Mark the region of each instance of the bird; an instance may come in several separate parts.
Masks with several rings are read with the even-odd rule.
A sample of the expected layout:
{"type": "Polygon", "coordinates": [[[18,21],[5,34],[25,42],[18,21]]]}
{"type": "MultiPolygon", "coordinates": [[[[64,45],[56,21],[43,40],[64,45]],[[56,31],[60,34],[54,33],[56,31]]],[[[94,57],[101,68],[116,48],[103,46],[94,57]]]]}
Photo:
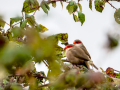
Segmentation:
{"type": "Polygon", "coordinates": [[[76,46],[80,47],[85,53],[86,54],[88,55],[91,60],[91,57],[89,53],[84,45],[81,40],[77,39],[75,40],[74,40],[73,44],[76,46]]]}
{"type": "MultiPolygon", "coordinates": [[[[87,56],[91,59],[91,57],[89,53],[84,45],[81,40],[77,39],[75,41],[74,39],[73,45],[74,43],[75,47],[81,48],[87,56]]],[[[92,66],[98,70],[97,66],[94,65],[92,61],[93,60],[89,60],[92,62],[90,62],[91,66],[92,66]]]]}
{"type": "Polygon", "coordinates": [[[69,45],[65,46],[64,50],[65,48],[65,54],[70,63],[72,63],[74,65],[83,65],[88,69],[90,69],[90,65],[89,67],[88,61],[90,61],[90,59],[84,52],[81,48],[77,47],[76,46],[72,44],[67,44],[69,45]]]}

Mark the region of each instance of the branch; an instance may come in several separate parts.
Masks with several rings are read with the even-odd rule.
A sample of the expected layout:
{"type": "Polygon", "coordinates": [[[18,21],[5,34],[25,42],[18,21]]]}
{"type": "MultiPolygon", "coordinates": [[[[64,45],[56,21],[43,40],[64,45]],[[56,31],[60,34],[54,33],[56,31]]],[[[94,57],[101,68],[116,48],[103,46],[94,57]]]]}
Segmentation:
{"type": "Polygon", "coordinates": [[[44,64],[49,68],[49,65],[44,61],[46,60],[43,60],[44,64]]]}
{"type": "Polygon", "coordinates": [[[117,8],[116,8],[109,2],[107,3],[111,5],[111,7],[112,7],[117,10],[117,8]]]}
{"type": "Polygon", "coordinates": [[[8,25],[10,26],[10,24],[9,24],[3,20],[2,21],[4,22],[8,25]]]}

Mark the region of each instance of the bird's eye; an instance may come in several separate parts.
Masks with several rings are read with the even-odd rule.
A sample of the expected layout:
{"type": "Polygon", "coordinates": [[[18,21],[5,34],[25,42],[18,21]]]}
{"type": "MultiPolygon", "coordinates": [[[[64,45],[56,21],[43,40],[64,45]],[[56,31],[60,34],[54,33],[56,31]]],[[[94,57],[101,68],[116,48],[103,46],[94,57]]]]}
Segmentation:
{"type": "Polygon", "coordinates": [[[68,48],[71,48],[73,46],[68,46],[68,48]]]}
{"type": "Polygon", "coordinates": [[[82,42],[78,41],[76,43],[78,44],[82,42]]]}
{"type": "Polygon", "coordinates": [[[70,46],[70,48],[72,47],[74,46],[70,46]]]}

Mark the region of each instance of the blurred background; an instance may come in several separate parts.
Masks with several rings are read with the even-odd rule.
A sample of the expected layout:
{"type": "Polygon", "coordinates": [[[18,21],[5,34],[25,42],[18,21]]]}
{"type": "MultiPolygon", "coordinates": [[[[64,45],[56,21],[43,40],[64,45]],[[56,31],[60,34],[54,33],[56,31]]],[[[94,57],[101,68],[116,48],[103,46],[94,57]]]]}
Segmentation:
{"type": "MultiPolygon", "coordinates": [[[[102,13],[96,11],[94,7],[94,1],[93,3],[92,12],[89,8],[89,1],[85,0],[84,1],[80,1],[80,2],[82,6],[82,10],[85,15],[85,21],[82,27],[80,22],[75,22],[73,18],[73,15],[70,15],[66,9],[66,7],[68,3],[63,2],[63,9],[59,1],[57,4],[56,8],[53,8],[51,4],[48,6],[50,6],[50,10],[48,13],[48,15],[44,13],[42,9],[40,7],[40,10],[36,12],[35,17],[37,23],[41,24],[48,28],[49,30],[42,34],[47,36],[59,33],[68,33],[68,42],[72,44],[75,39],[79,39],[83,42],[91,56],[93,61],[96,66],[101,67],[102,67],[105,71],[107,67],[111,67],[115,69],[120,71],[120,47],[119,43],[118,46],[112,49],[108,47],[109,45],[109,40],[108,36],[111,35],[114,37],[119,38],[120,38],[120,25],[115,22],[114,15],[115,9],[111,7],[107,2],[105,5],[105,7],[102,13]]],[[[8,23],[10,23],[10,18],[18,16],[22,16],[22,13],[21,13],[24,0],[0,0],[0,15],[2,15],[4,20],[8,23]]],[[[36,64],[37,71],[45,71],[46,74],[47,72],[47,67],[42,63],[40,64],[36,64]]],[[[117,8],[120,8],[120,2],[118,2],[112,1],[111,4],[117,8]]],[[[7,25],[5,25],[5,30],[6,30],[10,27],[7,25]]],[[[63,45],[60,46],[64,47],[63,45]]],[[[40,0],[38,1],[41,2],[40,0]]]]}

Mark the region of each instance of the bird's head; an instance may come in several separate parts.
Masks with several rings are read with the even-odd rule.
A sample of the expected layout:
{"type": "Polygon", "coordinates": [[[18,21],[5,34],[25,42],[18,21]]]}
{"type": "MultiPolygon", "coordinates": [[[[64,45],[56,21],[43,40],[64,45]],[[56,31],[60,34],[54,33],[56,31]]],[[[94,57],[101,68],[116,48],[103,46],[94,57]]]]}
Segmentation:
{"type": "Polygon", "coordinates": [[[81,40],[77,39],[75,40],[74,40],[73,44],[81,44],[82,43],[81,40]]]}
{"type": "Polygon", "coordinates": [[[71,48],[75,45],[71,44],[68,44],[70,45],[65,46],[64,50],[65,48],[65,50],[69,48],[71,48]]]}

